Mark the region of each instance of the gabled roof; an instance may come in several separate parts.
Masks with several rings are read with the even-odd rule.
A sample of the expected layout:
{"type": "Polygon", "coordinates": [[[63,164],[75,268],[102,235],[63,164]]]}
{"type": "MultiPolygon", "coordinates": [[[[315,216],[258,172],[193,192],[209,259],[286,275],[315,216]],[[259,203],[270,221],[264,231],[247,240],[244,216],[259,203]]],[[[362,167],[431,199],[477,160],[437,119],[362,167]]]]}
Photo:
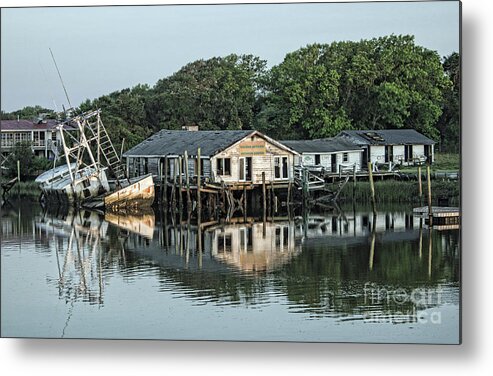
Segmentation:
{"type": "Polygon", "coordinates": [[[280,141],[284,144],[300,153],[330,153],[346,151],[358,151],[362,149],[353,143],[343,138],[324,138],[326,139],[302,140],[292,140],[280,141]]]}
{"type": "Polygon", "coordinates": [[[141,143],[124,153],[123,156],[148,157],[158,157],[168,155],[183,155],[186,150],[189,155],[196,155],[199,147],[201,148],[201,156],[212,156],[220,152],[235,143],[249,136],[256,134],[264,138],[268,141],[274,143],[283,148],[291,150],[287,147],[271,139],[257,131],[251,130],[229,130],[207,131],[169,130],[161,130],[141,143]]]}
{"type": "Polygon", "coordinates": [[[386,130],[346,130],[341,132],[338,136],[345,136],[351,138],[357,145],[392,145],[413,144],[432,145],[436,142],[413,129],[388,129],[386,130]]]}

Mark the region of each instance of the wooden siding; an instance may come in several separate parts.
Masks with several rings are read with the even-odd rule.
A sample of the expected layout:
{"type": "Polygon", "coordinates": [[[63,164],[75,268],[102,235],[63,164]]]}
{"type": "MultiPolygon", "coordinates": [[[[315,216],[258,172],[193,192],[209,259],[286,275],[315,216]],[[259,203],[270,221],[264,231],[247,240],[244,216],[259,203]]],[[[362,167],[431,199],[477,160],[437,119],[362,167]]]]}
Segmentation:
{"type": "MultiPolygon", "coordinates": [[[[393,154],[392,163],[398,163],[405,166],[414,164],[414,162],[409,162],[405,161],[405,145],[391,145],[393,149],[393,154]]],[[[377,145],[369,146],[370,150],[370,154],[371,162],[380,164],[385,163],[385,146],[377,145]]],[[[426,157],[424,151],[425,146],[421,144],[412,144],[413,154],[413,159],[426,157]]],[[[434,162],[434,145],[430,145],[430,151],[432,162],[434,162]]]]}
{"type": "Polygon", "coordinates": [[[296,157],[295,160],[296,166],[300,166],[300,159],[302,159],[304,166],[315,166],[315,155],[320,155],[320,165],[324,167],[325,169],[330,171],[332,168],[332,155],[336,154],[336,166],[335,171],[338,172],[341,167],[351,167],[356,164],[356,171],[361,171],[362,151],[347,151],[348,152],[323,153],[303,153],[301,157],[296,157]],[[348,153],[348,161],[343,163],[343,154],[348,153]]]}
{"type": "MultiPolygon", "coordinates": [[[[248,137],[247,141],[265,141],[265,155],[252,155],[252,178],[251,182],[255,184],[262,184],[262,172],[265,172],[265,179],[267,183],[273,182],[288,181],[293,179],[293,172],[294,154],[287,150],[280,148],[257,135],[253,137],[248,137]],[[275,179],[274,174],[274,158],[277,156],[288,158],[288,175],[287,179],[275,179]]],[[[211,158],[212,172],[212,178],[214,182],[219,183],[223,181],[227,184],[236,183],[240,181],[240,158],[242,157],[240,151],[241,141],[220,152],[211,158]],[[231,175],[217,175],[217,158],[231,158],[231,175]]]]}

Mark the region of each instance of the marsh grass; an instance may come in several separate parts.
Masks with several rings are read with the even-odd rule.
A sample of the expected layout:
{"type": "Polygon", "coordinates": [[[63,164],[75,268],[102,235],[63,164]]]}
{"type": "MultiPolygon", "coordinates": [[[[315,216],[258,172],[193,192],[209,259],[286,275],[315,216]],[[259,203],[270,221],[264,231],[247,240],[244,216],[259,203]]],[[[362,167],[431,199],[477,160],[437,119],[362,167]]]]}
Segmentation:
{"type": "MultiPolygon", "coordinates": [[[[407,203],[420,204],[418,184],[417,181],[408,181],[386,180],[384,181],[375,181],[375,195],[377,203],[407,203]]],[[[450,205],[459,205],[460,189],[459,182],[455,181],[450,181],[432,180],[432,200],[435,205],[439,199],[448,199],[450,205]]],[[[366,181],[358,181],[354,189],[354,198],[353,195],[353,184],[350,180],[340,193],[340,200],[344,202],[349,202],[354,201],[360,203],[367,203],[371,202],[370,183],[366,181]]],[[[426,183],[424,180],[423,185],[423,190],[422,203],[426,205],[426,183]]]]}

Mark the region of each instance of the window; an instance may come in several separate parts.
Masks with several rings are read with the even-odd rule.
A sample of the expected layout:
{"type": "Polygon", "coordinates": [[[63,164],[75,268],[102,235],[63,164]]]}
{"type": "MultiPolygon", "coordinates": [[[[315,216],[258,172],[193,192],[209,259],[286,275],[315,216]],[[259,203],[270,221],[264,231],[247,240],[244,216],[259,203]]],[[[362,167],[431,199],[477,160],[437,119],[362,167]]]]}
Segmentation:
{"type": "Polygon", "coordinates": [[[349,158],[348,157],[348,153],[346,152],[344,153],[343,154],[343,162],[348,162],[349,158]]]}
{"type": "Polygon", "coordinates": [[[231,252],[232,250],[232,235],[230,234],[221,233],[219,234],[218,235],[218,253],[231,252]]]}
{"type": "Polygon", "coordinates": [[[320,154],[315,154],[315,165],[320,165],[321,161],[321,157],[320,154]]]}
{"type": "Polygon", "coordinates": [[[216,162],[217,170],[217,174],[220,175],[231,175],[231,159],[229,158],[217,158],[216,162]]]}
{"type": "Polygon", "coordinates": [[[275,179],[287,179],[288,177],[288,157],[274,157],[274,175],[275,179]]]}

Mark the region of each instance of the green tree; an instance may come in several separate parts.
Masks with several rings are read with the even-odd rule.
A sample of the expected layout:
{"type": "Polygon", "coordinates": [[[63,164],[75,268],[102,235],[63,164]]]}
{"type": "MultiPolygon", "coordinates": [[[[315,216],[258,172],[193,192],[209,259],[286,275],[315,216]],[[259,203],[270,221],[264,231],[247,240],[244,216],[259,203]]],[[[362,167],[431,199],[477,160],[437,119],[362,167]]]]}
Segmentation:
{"type": "Polygon", "coordinates": [[[444,102],[442,114],[437,124],[437,127],[440,133],[440,147],[442,151],[455,152],[459,152],[460,130],[460,55],[455,52],[443,59],[443,68],[445,73],[452,83],[452,85],[445,88],[443,93],[444,97],[444,102]]]}
{"type": "Polygon", "coordinates": [[[20,161],[20,171],[21,179],[28,177],[32,177],[45,170],[51,167],[51,162],[43,157],[36,157],[32,149],[31,142],[24,141],[16,144],[12,149],[6,163],[7,175],[11,177],[17,177],[17,161],[20,161]]]}
{"type": "Polygon", "coordinates": [[[48,109],[38,105],[34,106],[28,106],[23,108],[19,110],[8,113],[1,110],[1,120],[14,120],[18,119],[29,120],[33,120],[37,119],[41,115],[45,115],[46,118],[56,118],[56,113],[52,109],[48,109]]]}
{"type": "Polygon", "coordinates": [[[206,60],[198,60],[187,65],[171,76],[158,81],[146,106],[150,121],[159,128],[178,129],[185,125],[196,124],[202,129],[250,129],[253,124],[255,103],[260,94],[260,80],[265,71],[265,61],[251,55],[236,55],[232,54],[225,57],[216,57],[206,60]]]}
{"type": "Polygon", "coordinates": [[[413,128],[433,138],[437,138],[438,134],[436,123],[441,114],[443,101],[443,91],[452,84],[444,73],[439,57],[437,53],[416,45],[412,36],[400,36],[389,36],[356,42],[335,42],[331,44],[313,44],[287,55],[283,62],[277,66],[273,67],[266,85],[266,96],[259,114],[257,123],[259,128],[268,130],[274,124],[281,129],[280,133],[298,138],[308,137],[315,138],[335,135],[342,129],[362,129],[413,128]]]}

